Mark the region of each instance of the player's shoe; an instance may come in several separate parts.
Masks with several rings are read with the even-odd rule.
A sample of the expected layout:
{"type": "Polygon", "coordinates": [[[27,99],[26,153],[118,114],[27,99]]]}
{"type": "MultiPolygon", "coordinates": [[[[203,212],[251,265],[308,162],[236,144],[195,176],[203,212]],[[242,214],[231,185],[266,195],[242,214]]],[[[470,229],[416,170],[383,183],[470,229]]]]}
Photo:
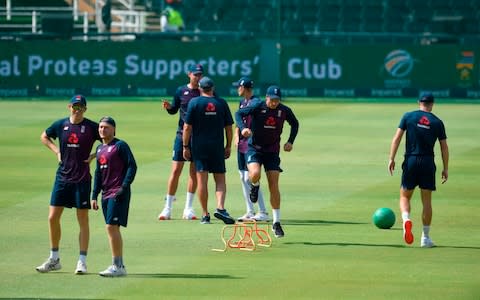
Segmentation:
{"type": "Polygon", "coordinates": [[[231,217],[226,210],[227,209],[216,209],[214,216],[218,219],[222,220],[225,224],[234,224],[235,222],[234,218],[231,217]]]}
{"type": "Polygon", "coordinates": [[[281,226],[280,222],[275,222],[272,227],[272,231],[274,232],[275,237],[280,238],[284,237],[284,232],[281,226]]]}
{"type": "Polygon", "coordinates": [[[120,277],[128,275],[124,266],[120,267],[119,267],[115,265],[110,265],[106,270],[99,272],[99,275],[105,277],[120,277]]]}
{"type": "Polygon", "coordinates": [[[51,271],[60,270],[61,268],[60,259],[56,259],[48,258],[43,264],[37,267],[36,268],[37,271],[41,273],[46,273],[51,271]]]}
{"type": "Polygon", "coordinates": [[[250,200],[252,203],[256,203],[258,199],[258,194],[260,186],[261,185],[254,186],[256,185],[250,184],[250,194],[249,196],[250,200]]]}
{"type": "Polygon", "coordinates": [[[433,241],[428,237],[422,236],[421,241],[421,247],[424,248],[430,248],[435,247],[435,245],[433,241]]]}
{"type": "Polygon", "coordinates": [[[211,224],[210,219],[210,215],[208,214],[203,216],[202,216],[201,220],[201,224],[211,224]]]}
{"type": "Polygon", "coordinates": [[[254,216],[255,216],[254,212],[248,212],[246,213],[242,216],[238,218],[237,217],[237,221],[242,222],[246,221],[250,221],[253,220],[254,216]]]}
{"type": "Polygon", "coordinates": [[[184,209],[182,218],[186,220],[197,220],[197,218],[192,208],[186,208],[188,209],[184,209]]]}
{"type": "Polygon", "coordinates": [[[270,221],[268,214],[269,213],[263,212],[259,212],[252,218],[258,222],[266,222],[270,221]]]}
{"type": "Polygon", "coordinates": [[[75,274],[82,275],[82,274],[86,274],[87,272],[87,268],[86,263],[79,260],[77,263],[76,270],[75,269],[75,274]]]}
{"type": "Polygon", "coordinates": [[[159,215],[158,218],[158,220],[170,220],[171,218],[171,209],[167,207],[165,207],[159,215]]]}
{"type": "Polygon", "coordinates": [[[413,227],[412,221],[408,219],[403,224],[403,233],[404,239],[407,244],[412,244],[414,240],[414,237],[412,231],[412,225],[413,227]]]}

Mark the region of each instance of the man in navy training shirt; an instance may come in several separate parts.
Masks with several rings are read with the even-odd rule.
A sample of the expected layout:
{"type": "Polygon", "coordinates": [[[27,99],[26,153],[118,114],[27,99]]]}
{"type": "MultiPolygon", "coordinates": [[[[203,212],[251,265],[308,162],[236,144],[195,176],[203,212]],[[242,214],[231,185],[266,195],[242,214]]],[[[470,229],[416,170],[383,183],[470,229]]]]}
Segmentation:
{"type": "Polygon", "coordinates": [[[283,147],[284,151],[290,152],[293,148],[293,144],[298,132],[299,127],[299,123],[292,110],[287,106],[280,103],[281,97],[281,91],[279,87],[274,85],[268,88],[266,94],[266,101],[258,101],[238,110],[235,115],[236,123],[244,137],[249,137],[247,156],[247,163],[251,185],[250,199],[253,203],[257,202],[260,183],[261,171],[261,167],[263,164],[269,184],[270,196],[270,202],[272,207],[273,223],[272,230],[277,238],[284,237],[284,232],[280,222],[280,204],[281,200],[279,186],[279,176],[282,171],[280,167],[280,143],[284,122],[287,121],[291,128],[289,138],[283,147]],[[251,115],[251,124],[250,128],[246,127],[242,119],[251,115]]]}
{"type": "Polygon", "coordinates": [[[49,233],[51,250],[49,258],[41,265],[35,269],[39,272],[44,273],[61,269],[59,254],[59,245],[61,237],[61,217],[65,207],[70,208],[75,207],[80,230],[79,238],[80,254],[74,274],[83,274],[87,272],[86,259],[89,241],[89,229],[88,212],[90,208],[91,177],[89,163],[95,156],[90,154],[95,141],[100,140],[98,132],[98,124],[84,117],[87,107],[86,97],[79,95],[72,97],[68,106],[70,116],[55,122],[42,133],[41,138],[42,143],[56,155],[58,162],[58,166],[50,202],[49,215],[49,233]],[[58,138],[59,146],[52,141],[58,138]]]}
{"type": "MultiPolygon", "coordinates": [[[[173,203],[177,189],[179,180],[185,161],[183,157],[183,145],[182,141],[183,127],[187,110],[188,104],[192,98],[200,96],[200,91],[197,84],[203,75],[203,67],[199,64],[190,65],[188,73],[189,83],[181,86],[177,89],[171,104],[167,101],[163,101],[163,106],[169,114],[175,114],[180,110],[177,130],[173,148],[173,152],[171,173],[168,180],[167,189],[167,193],[165,197],[165,204],[164,208],[157,218],[160,220],[170,220],[173,203]]],[[[196,220],[197,218],[192,206],[197,185],[195,166],[190,161],[188,183],[185,207],[183,213],[183,219],[190,220],[196,220]]]]}
{"type": "MultiPolygon", "coordinates": [[[[259,212],[255,214],[254,202],[253,204],[249,199],[250,189],[250,184],[247,165],[246,161],[248,145],[248,137],[242,136],[238,127],[236,127],[235,134],[235,143],[237,146],[237,156],[238,166],[242,187],[243,194],[246,205],[246,213],[242,216],[238,218],[238,221],[247,221],[251,220],[260,221],[268,221],[269,219],[265,205],[262,191],[259,188],[258,197],[259,212]]],[[[259,100],[258,97],[253,94],[253,81],[248,77],[243,77],[238,80],[240,81],[233,83],[237,88],[238,95],[242,97],[239,104],[239,108],[245,107],[259,100]]],[[[250,127],[251,120],[251,116],[247,116],[242,119],[246,127],[250,127]]]]}
{"type": "Polygon", "coordinates": [[[113,118],[107,116],[102,118],[99,122],[99,133],[103,143],[97,147],[96,156],[97,160],[94,181],[94,186],[92,194],[92,208],[98,211],[97,197],[102,190],[102,209],[105,220],[112,256],[112,265],[98,274],[102,276],[111,277],[126,276],[127,272],[123,263],[123,242],[120,230],[120,226],[127,227],[131,191],[130,187],[136,175],[137,166],[133,155],[127,143],[115,137],[116,124],[113,118]]]}
{"type": "Polygon", "coordinates": [[[198,185],[198,194],[202,208],[202,217],[201,224],[210,224],[210,215],[208,211],[208,173],[213,173],[216,186],[215,193],[217,200],[217,208],[214,214],[215,217],[221,220],[226,224],[232,224],[236,221],[229,215],[224,206],[226,193],[226,182],[225,175],[226,171],[225,160],[230,157],[231,149],[233,119],[227,102],[223,99],[214,96],[214,83],[209,77],[204,77],[198,82],[202,96],[192,99],[188,106],[187,114],[185,120],[183,138],[183,154],[185,159],[191,159],[195,163],[198,185]],[[191,139],[191,146],[187,145],[191,139]],[[225,144],[224,132],[226,137],[226,142],[225,144]]]}
{"type": "Polygon", "coordinates": [[[437,140],[439,141],[443,165],[442,176],[442,184],[448,180],[448,172],[449,152],[447,142],[447,138],[443,122],[436,116],[432,112],[434,101],[434,96],[430,93],[423,93],[419,99],[419,110],[405,113],[402,118],[391,143],[390,153],[388,167],[391,176],[395,168],[395,157],[404,133],[406,132],[405,153],[404,158],[400,192],[400,209],[402,214],[404,239],[407,244],[412,244],[414,240],[412,229],[412,222],[410,218],[410,212],[411,208],[410,203],[415,187],[418,185],[421,190],[421,198],[423,206],[422,220],[423,226],[422,236],[420,246],[424,248],[430,248],[435,246],[429,235],[432,216],[432,191],[436,190],[435,177],[436,168],[434,160],[434,146],[437,140]]]}

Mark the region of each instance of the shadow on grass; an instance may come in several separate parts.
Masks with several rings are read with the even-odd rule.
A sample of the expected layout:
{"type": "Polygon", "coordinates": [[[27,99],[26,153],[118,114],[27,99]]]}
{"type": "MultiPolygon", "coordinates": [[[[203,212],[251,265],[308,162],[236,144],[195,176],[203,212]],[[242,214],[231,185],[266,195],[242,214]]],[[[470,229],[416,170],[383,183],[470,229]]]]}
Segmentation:
{"type": "Polygon", "coordinates": [[[201,274],[193,274],[171,273],[130,273],[126,276],[132,278],[171,278],[175,279],[179,278],[194,279],[240,279],[242,278],[228,275],[201,274]]]}
{"type": "Polygon", "coordinates": [[[289,225],[312,225],[310,226],[317,225],[338,225],[336,224],[343,225],[360,225],[367,224],[369,223],[361,222],[343,221],[339,221],[319,220],[301,220],[289,219],[285,219],[282,223],[282,224],[289,225]]]}
{"type": "Polygon", "coordinates": [[[396,244],[376,244],[356,243],[348,243],[336,242],[338,243],[332,242],[319,243],[307,242],[286,242],[285,244],[299,245],[316,246],[340,246],[344,247],[351,246],[355,246],[376,247],[385,247],[400,248],[404,248],[408,246],[396,244]]]}
{"type": "MultiPolygon", "coordinates": [[[[416,248],[418,247],[398,244],[374,244],[358,243],[328,242],[323,243],[303,242],[285,242],[284,244],[298,245],[315,246],[339,246],[343,247],[352,246],[377,247],[382,247],[403,248],[416,248]]],[[[480,250],[480,247],[470,246],[458,246],[442,245],[440,246],[436,246],[432,249],[440,248],[444,248],[446,249],[450,248],[455,249],[467,249],[480,250]]]]}

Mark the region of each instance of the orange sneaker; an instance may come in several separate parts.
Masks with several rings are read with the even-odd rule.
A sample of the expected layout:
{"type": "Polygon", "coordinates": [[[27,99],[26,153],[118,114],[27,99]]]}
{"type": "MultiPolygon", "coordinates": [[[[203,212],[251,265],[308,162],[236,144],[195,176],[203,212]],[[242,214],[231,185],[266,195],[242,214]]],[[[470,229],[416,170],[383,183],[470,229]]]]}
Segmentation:
{"type": "Polygon", "coordinates": [[[403,233],[404,239],[407,244],[412,244],[414,240],[414,237],[412,231],[412,221],[410,220],[406,220],[403,224],[403,233]]]}

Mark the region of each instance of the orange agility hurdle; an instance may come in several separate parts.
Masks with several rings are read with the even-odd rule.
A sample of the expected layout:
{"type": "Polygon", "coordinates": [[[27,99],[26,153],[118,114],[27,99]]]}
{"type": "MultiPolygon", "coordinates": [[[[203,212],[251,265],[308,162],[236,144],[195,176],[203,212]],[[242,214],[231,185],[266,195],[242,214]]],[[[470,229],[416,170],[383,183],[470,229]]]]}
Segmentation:
{"type": "Polygon", "coordinates": [[[247,251],[254,251],[256,248],[256,246],[271,247],[272,243],[272,240],[268,232],[268,225],[265,224],[264,228],[260,227],[258,222],[254,221],[250,221],[228,225],[223,226],[221,233],[221,238],[224,245],[224,249],[211,249],[214,251],[225,252],[229,248],[237,249],[247,251]]]}

